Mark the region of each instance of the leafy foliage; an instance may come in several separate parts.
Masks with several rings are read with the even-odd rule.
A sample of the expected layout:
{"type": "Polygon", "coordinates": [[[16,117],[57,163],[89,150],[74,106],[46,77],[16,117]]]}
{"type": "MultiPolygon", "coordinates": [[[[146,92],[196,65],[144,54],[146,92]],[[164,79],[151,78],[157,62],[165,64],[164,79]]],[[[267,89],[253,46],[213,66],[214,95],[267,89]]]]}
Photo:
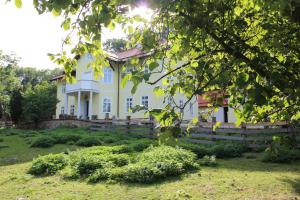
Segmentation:
{"type": "Polygon", "coordinates": [[[56,86],[52,84],[46,83],[48,82],[44,82],[32,88],[28,88],[25,93],[24,95],[23,108],[23,118],[25,122],[33,122],[36,124],[41,121],[49,119],[53,118],[52,117],[55,113],[56,105],[58,101],[56,97],[56,86]]]}
{"type": "Polygon", "coordinates": [[[41,136],[37,138],[32,142],[31,147],[40,147],[45,148],[53,146],[56,142],[56,141],[53,137],[47,136],[41,136]]]}
{"type": "Polygon", "coordinates": [[[65,155],[63,154],[48,154],[50,155],[42,156],[37,158],[32,161],[32,164],[28,172],[31,174],[36,175],[52,175],[56,173],[57,171],[62,169],[67,165],[68,161],[65,155]]]}
{"type": "MultiPolygon", "coordinates": [[[[82,1],[39,0],[34,2],[34,6],[39,13],[51,12],[56,16],[64,16],[64,21],[61,26],[66,30],[79,33],[78,41],[72,41],[69,34],[63,44],[75,44],[70,52],[74,55],[82,55],[90,52],[96,59],[92,65],[98,73],[101,67],[108,65],[101,43],[102,26],[112,29],[118,24],[122,24],[126,33],[131,35],[131,46],[140,44],[146,52],[154,52],[151,56],[144,59],[142,63],[150,68],[152,73],[166,71],[158,80],[149,80],[149,74],[142,73],[143,69],[138,67],[127,77],[133,81],[133,93],[139,84],[144,81],[153,85],[161,81],[164,86],[155,90],[164,93],[168,99],[180,91],[188,97],[187,103],[196,95],[201,95],[208,91],[223,90],[227,92],[230,97],[231,106],[235,107],[239,116],[239,123],[243,121],[282,120],[296,121],[300,119],[299,86],[299,45],[300,19],[299,14],[300,6],[298,0],[282,1],[243,0],[207,1],[202,0],[190,1],[185,0],[179,1],[167,0],[163,1],[149,0],[149,6],[155,11],[152,20],[148,21],[139,16],[128,15],[127,6],[135,7],[139,1],[135,0],[126,1],[118,0],[109,2],[92,0],[82,1]],[[143,24],[137,28],[132,28],[135,22],[143,24]]],[[[177,122],[182,106],[169,106],[156,113],[160,121],[168,121],[168,125],[177,122]]],[[[71,71],[77,66],[77,61],[71,57],[65,51],[60,54],[51,55],[52,59],[64,66],[68,76],[67,81],[71,76],[71,71]]],[[[134,58],[128,65],[137,63],[134,58]]],[[[219,102],[211,102],[214,107],[219,102]]]]}
{"type": "Polygon", "coordinates": [[[76,145],[81,146],[83,146],[87,147],[100,145],[104,144],[102,142],[99,138],[95,137],[85,137],[81,139],[76,142],[76,145]]]}

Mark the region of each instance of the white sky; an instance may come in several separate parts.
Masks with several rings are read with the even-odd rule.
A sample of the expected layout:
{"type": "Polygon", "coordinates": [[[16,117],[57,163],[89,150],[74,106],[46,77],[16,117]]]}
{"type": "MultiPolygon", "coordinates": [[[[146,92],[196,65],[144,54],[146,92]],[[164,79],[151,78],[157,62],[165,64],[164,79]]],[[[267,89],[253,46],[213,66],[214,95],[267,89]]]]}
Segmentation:
{"type": "MultiPolygon", "coordinates": [[[[57,53],[61,51],[61,44],[62,40],[67,33],[60,27],[61,19],[56,17],[49,13],[38,15],[32,4],[32,0],[22,0],[23,4],[21,9],[16,8],[13,2],[5,4],[5,1],[0,1],[0,49],[6,53],[15,52],[20,58],[21,56],[20,66],[25,67],[48,68],[52,69],[58,66],[49,60],[47,53],[57,53]]],[[[103,36],[103,40],[115,37],[124,37],[124,33],[120,33],[122,28],[117,28],[111,33],[104,31],[103,36]]]]}

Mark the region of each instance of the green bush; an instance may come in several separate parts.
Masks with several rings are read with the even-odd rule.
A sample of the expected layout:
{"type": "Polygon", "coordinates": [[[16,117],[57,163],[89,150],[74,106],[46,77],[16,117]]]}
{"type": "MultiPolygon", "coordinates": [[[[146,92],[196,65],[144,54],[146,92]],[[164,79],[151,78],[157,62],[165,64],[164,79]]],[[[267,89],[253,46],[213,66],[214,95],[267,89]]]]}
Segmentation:
{"type": "Polygon", "coordinates": [[[200,165],[204,166],[208,166],[213,167],[217,166],[217,164],[216,157],[214,156],[207,156],[207,155],[203,157],[200,161],[200,165]]]}
{"type": "Polygon", "coordinates": [[[83,138],[77,141],[76,144],[76,145],[81,146],[88,147],[101,145],[103,144],[101,140],[99,138],[95,137],[87,137],[83,138]]]}
{"type": "Polygon", "coordinates": [[[210,155],[214,155],[218,158],[230,158],[243,156],[242,155],[245,151],[246,153],[247,148],[242,144],[234,143],[219,143],[221,144],[217,144],[211,147],[210,151],[210,155]]]}
{"type": "Polygon", "coordinates": [[[0,142],[3,142],[5,140],[2,138],[0,138],[0,142]]]}
{"type": "Polygon", "coordinates": [[[107,136],[108,137],[103,137],[101,140],[105,143],[107,144],[114,143],[118,141],[119,141],[119,139],[115,137],[107,136]]]}
{"type": "Polygon", "coordinates": [[[64,144],[72,142],[74,143],[81,139],[82,137],[80,135],[70,134],[65,134],[63,135],[54,135],[53,137],[55,140],[57,145],[58,144],[64,144]]]}
{"type": "Polygon", "coordinates": [[[206,155],[212,155],[212,153],[210,149],[211,148],[203,145],[199,145],[191,143],[184,143],[180,144],[181,145],[179,146],[183,148],[189,150],[196,154],[198,158],[201,158],[205,156],[206,155]]]}
{"type": "Polygon", "coordinates": [[[31,144],[31,147],[40,147],[44,148],[53,146],[56,142],[56,141],[53,137],[47,136],[39,136],[41,137],[37,137],[31,144]]]}
{"type": "Polygon", "coordinates": [[[132,150],[138,152],[142,151],[147,148],[154,144],[154,142],[148,139],[141,139],[136,142],[134,142],[129,145],[132,150]]]}
{"type": "Polygon", "coordinates": [[[33,160],[32,164],[29,170],[29,173],[35,175],[51,175],[56,173],[57,171],[62,169],[67,165],[68,161],[65,154],[50,154],[48,155],[39,157],[33,160]]]}
{"type": "Polygon", "coordinates": [[[285,163],[289,163],[297,160],[300,159],[300,150],[291,147],[286,145],[280,145],[275,148],[277,149],[271,150],[270,148],[266,149],[266,150],[263,156],[262,160],[265,162],[285,163]]]}

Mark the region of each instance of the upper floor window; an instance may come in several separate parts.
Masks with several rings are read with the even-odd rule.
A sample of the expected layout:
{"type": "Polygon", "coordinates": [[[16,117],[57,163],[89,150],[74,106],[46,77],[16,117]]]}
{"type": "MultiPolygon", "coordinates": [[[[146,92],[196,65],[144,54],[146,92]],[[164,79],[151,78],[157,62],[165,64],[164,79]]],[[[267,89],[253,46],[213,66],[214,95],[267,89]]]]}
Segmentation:
{"type": "Polygon", "coordinates": [[[190,114],[193,115],[193,103],[191,101],[189,105],[190,114]]]}
{"type": "Polygon", "coordinates": [[[74,115],[75,111],[75,105],[71,105],[70,108],[70,115],[74,115]]]}
{"type": "Polygon", "coordinates": [[[111,111],[111,99],[108,98],[104,98],[103,101],[103,112],[106,113],[110,113],[111,111]]]}
{"type": "Polygon", "coordinates": [[[131,112],[133,105],[133,98],[131,97],[127,97],[126,100],[126,112],[131,112]]]}
{"type": "Polygon", "coordinates": [[[127,66],[126,69],[126,73],[132,73],[133,72],[133,68],[129,66],[127,66]]]}
{"type": "Polygon", "coordinates": [[[66,91],[66,85],[64,85],[66,84],[62,85],[62,93],[64,94],[66,91]]]}
{"type": "Polygon", "coordinates": [[[142,96],[141,103],[147,110],[149,105],[149,100],[148,96],[142,96]]]}
{"type": "Polygon", "coordinates": [[[144,67],[144,72],[145,74],[149,74],[150,72],[149,67],[147,66],[144,67]]]}
{"type": "Polygon", "coordinates": [[[62,106],[61,109],[61,114],[62,114],[66,113],[64,111],[64,106],[62,106]]]}
{"type": "Polygon", "coordinates": [[[180,113],[181,112],[182,114],[184,110],[183,107],[184,105],[183,100],[179,100],[180,113]]]}
{"type": "Polygon", "coordinates": [[[93,80],[92,76],[92,72],[90,71],[88,72],[84,72],[82,75],[82,80],[93,80]]]}
{"type": "Polygon", "coordinates": [[[113,79],[113,76],[112,69],[110,68],[104,68],[104,75],[103,82],[106,83],[112,83],[113,81],[112,77],[113,79]]]}

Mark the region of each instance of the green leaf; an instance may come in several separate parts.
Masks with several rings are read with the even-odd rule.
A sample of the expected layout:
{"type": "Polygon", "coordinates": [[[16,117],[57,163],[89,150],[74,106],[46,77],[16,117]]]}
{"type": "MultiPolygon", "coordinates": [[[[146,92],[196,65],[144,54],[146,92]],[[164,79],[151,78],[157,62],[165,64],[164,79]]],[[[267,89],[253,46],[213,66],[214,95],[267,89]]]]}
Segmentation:
{"type": "Polygon", "coordinates": [[[165,92],[162,88],[158,87],[155,87],[153,91],[155,95],[159,97],[159,96],[163,96],[165,93],[165,92]]]}
{"type": "Polygon", "coordinates": [[[22,0],[15,0],[15,5],[17,8],[21,8],[22,6],[22,0]]]}
{"type": "Polygon", "coordinates": [[[152,62],[149,64],[149,68],[151,72],[152,71],[160,65],[156,62],[152,62]]]}

